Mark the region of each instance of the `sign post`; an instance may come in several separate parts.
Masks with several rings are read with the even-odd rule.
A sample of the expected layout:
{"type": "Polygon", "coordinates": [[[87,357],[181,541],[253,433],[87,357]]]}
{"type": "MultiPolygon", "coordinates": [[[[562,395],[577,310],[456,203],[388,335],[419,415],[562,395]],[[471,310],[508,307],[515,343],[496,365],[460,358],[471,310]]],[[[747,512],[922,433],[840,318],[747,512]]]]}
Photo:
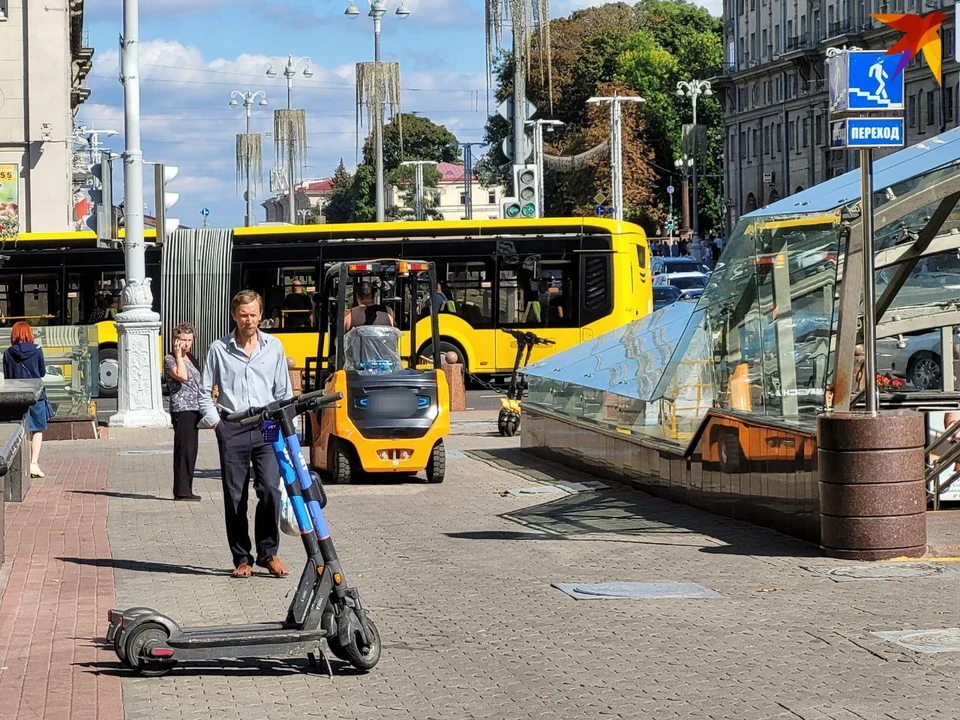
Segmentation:
{"type": "Polygon", "coordinates": [[[831,147],[858,149],[860,154],[861,182],[861,218],[864,283],[863,300],[864,382],[866,412],[876,414],[878,407],[876,360],[876,303],[875,299],[872,153],[874,148],[901,147],[904,143],[904,78],[902,73],[895,73],[902,54],[887,54],[883,51],[843,50],[827,49],[827,64],[830,113],[841,117],[831,121],[831,147]]]}

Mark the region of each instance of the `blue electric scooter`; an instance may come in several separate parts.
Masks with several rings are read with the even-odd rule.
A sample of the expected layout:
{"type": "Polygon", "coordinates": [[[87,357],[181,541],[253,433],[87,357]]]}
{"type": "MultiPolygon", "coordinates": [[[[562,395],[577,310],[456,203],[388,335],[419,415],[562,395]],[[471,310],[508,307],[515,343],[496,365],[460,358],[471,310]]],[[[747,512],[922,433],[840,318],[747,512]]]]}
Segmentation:
{"type": "Polygon", "coordinates": [[[364,671],[373,668],[381,657],[381,641],[376,627],[363,608],[357,588],[348,587],[323,514],[326,497],[319,477],[307,468],[293,421],[298,415],[339,401],[342,394],[325,395],[319,390],[226,417],[245,426],[260,424],[265,440],[272,444],[300,531],[307,560],[284,621],[241,625],[182,628],[172,619],[155,610],[143,607],[110,611],[107,637],[123,664],[145,676],[163,676],[180,662],[306,655],[312,667],[325,667],[327,674],[333,676],[322,647],[325,642],[335,656],[364,671]]]}

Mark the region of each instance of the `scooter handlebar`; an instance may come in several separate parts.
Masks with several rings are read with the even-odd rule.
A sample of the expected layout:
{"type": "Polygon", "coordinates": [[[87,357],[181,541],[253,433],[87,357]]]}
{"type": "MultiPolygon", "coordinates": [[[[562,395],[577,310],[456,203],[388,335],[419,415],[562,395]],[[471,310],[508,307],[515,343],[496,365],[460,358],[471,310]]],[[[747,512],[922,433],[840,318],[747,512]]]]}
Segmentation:
{"type": "Polygon", "coordinates": [[[342,399],[343,394],[339,392],[325,395],[323,390],[317,390],[260,407],[252,408],[227,415],[224,419],[229,422],[238,422],[242,427],[246,427],[258,424],[263,421],[269,419],[290,405],[294,405],[298,415],[306,411],[335,403],[342,399]]]}

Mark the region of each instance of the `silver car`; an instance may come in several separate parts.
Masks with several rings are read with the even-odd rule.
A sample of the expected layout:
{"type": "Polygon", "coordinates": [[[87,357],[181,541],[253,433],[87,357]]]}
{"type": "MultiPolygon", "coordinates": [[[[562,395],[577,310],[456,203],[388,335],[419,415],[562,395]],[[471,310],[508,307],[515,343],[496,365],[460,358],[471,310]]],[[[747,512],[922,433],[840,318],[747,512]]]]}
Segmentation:
{"type": "MultiPolygon", "coordinates": [[[[887,374],[905,379],[915,388],[919,390],[939,389],[941,385],[942,361],[940,330],[911,335],[904,335],[878,339],[877,344],[877,372],[882,375],[887,374]]],[[[957,340],[955,340],[955,357],[957,350],[957,340]]]]}

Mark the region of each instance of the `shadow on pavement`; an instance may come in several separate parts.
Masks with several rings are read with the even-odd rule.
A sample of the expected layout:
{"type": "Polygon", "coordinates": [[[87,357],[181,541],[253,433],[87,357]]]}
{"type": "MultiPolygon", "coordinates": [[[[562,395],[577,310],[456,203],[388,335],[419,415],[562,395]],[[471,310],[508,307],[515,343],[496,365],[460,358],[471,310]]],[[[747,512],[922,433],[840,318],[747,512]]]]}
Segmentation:
{"type": "Polygon", "coordinates": [[[95,495],[114,498],[127,499],[152,500],[172,501],[174,498],[167,498],[155,495],[148,495],[144,494],[109,491],[77,490],[67,490],[66,492],[77,494],[95,495]]]}
{"type": "MultiPolygon", "coordinates": [[[[501,514],[501,518],[517,523],[533,531],[513,533],[514,537],[496,537],[497,532],[458,533],[450,536],[468,539],[567,539],[589,541],[625,542],[696,547],[703,553],[753,556],[822,557],[816,546],[771,530],[650,495],[623,485],[608,484],[596,490],[551,496],[544,502],[501,514]]],[[[470,450],[466,454],[534,482],[556,486],[561,493],[564,483],[580,483],[598,478],[515,448],[499,448],[479,452],[470,450]]]]}
{"type": "MultiPolygon", "coordinates": [[[[306,674],[326,677],[326,668],[313,666],[306,658],[302,660],[297,659],[277,660],[262,658],[255,658],[246,662],[230,660],[177,664],[170,672],[169,677],[219,675],[226,677],[277,677],[306,674]]],[[[72,664],[95,674],[101,674],[127,678],[140,676],[119,662],[82,662],[72,664]]],[[[334,678],[364,675],[368,672],[359,670],[334,658],[329,661],[334,678]]]]}
{"type": "Polygon", "coordinates": [[[108,558],[94,558],[56,557],[61,561],[81,565],[146,572],[197,575],[230,575],[230,570],[198,567],[188,565],[108,558]]]}

